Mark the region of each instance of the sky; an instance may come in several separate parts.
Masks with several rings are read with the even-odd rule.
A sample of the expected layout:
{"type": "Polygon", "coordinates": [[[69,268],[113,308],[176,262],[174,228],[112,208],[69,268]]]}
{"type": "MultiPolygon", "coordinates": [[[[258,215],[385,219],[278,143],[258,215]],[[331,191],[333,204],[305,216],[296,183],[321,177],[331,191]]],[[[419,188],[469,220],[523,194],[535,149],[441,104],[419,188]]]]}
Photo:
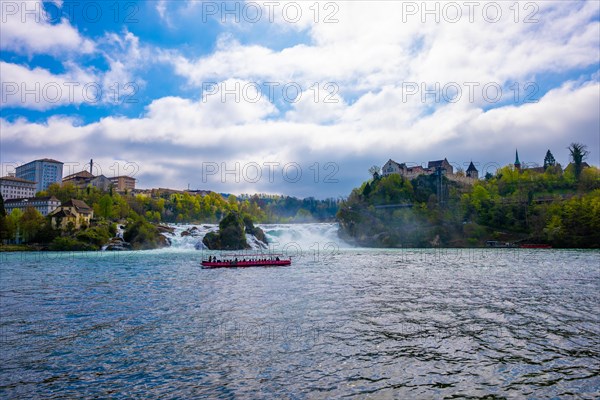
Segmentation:
{"type": "Polygon", "coordinates": [[[64,175],[82,170],[94,159],[95,174],[135,176],[139,188],[207,189],[225,193],[266,193],[318,198],[343,197],[368,178],[371,165],[382,166],[388,159],[418,165],[444,158],[464,170],[472,160],[482,174],[513,162],[517,148],[522,164],[541,164],[548,148],[563,166],[569,162],[567,148],[572,141],[588,145],[590,164],[600,165],[600,1],[475,1],[471,2],[401,1],[249,1],[245,2],[177,1],[1,1],[0,37],[0,162],[3,176],[24,162],[47,157],[65,162],[64,175]]]}

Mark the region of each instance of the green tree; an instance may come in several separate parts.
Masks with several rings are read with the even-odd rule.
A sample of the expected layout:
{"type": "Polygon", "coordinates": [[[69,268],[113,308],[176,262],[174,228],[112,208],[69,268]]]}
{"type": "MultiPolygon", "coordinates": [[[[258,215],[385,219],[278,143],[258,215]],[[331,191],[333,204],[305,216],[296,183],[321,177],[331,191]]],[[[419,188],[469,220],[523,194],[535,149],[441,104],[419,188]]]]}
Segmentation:
{"type": "Polygon", "coordinates": [[[600,169],[593,167],[583,169],[585,170],[581,171],[579,185],[580,189],[584,191],[592,191],[596,189],[600,189],[600,169]]]}
{"type": "Polygon", "coordinates": [[[23,216],[23,212],[18,208],[13,210],[6,218],[9,231],[9,238],[14,239],[18,244],[21,240],[21,217],[23,216]]]}
{"type": "Polygon", "coordinates": [[[76,186],[69,182],[62,184],[54,183],[50,185],[46,191],[37,193],[38,196],[54,196],[63,203],[68,201],[71,199],[76,199],[80,198],[80,190],[76,186]]]}
{"type": "Polygon", "coordinates": [[[544,166],[543,164],[544,169],[548,168],[549,167],[557,165],[554,157],[549,149],[548,148],[546,155],[544,159],[544,166]]]}
{"type": "Polygon", "coordinates": [[[45,222],[44,218],[39,211],[32,207],[27,207],[24,212],[20,219],[20,224],[22,229],[23,235],[23,241],[26,242],[33,241],[40,230],[41,231],[43,229],[45,222]]]}
{"type": "Polygon", "coordinates": [[[238,207],[237,198],[235,195],[231,194],[228,197],[227,202],[229,205],[229,210],[233,211],[234,212],[238,212],[238,207]]]}
{"type": "Polygon", "coordinates": [[[368,198],[372,190],[371,186],[369,182],[368,182],[364,185],[364,189],[362,191],[363,196],[366,198],[368,198]]]}
{"type": "Polygon", "coordinates": [[[573,162],[574,168],[575,179],[578,181],[581,173],[583,161],[584,161],[589,153],[587,150],[587,146],[579,143],[572,143],[568,148],[572,162],[573,162]]]}
{"type": "Polygon", "coordinates": [[[156,222],[157,223],[161,221],[161,214],[157,211],[147,211],[145,214],[145,218],[150,221],[152,222],[156,222]]]}
{"type": "Polygon", "coordinates": [[[6,217],[6,213],[4,205],[4,201],[2,196],[0,193],[0,244],[2,244],[7,240],[9,239],[8,233],[8,229],[6,217]]]}
{"type": "Polygon", "coordinates": [[[2,196],[0,192],[0,217],[6,217],[6,211],[5,209],[3,196],[2,196]]]}
{"type": "Polygon", "coordinates": [[[111,196],[107,194],[103,196],[102,196],[98,204],[98,210],[99,216],[105,218],[105,219],[109,219],[112,217],[113,213],[113,200],[111,196]]]}
{"type": "Polygon", "coordinates": [[[474,208],[477,212],[481,211],[483,205],[491,199],[490,193],[486,190],[484,186],[480,185],[476,185],[473,190],[471,197],[471,202],[474,208]]]}

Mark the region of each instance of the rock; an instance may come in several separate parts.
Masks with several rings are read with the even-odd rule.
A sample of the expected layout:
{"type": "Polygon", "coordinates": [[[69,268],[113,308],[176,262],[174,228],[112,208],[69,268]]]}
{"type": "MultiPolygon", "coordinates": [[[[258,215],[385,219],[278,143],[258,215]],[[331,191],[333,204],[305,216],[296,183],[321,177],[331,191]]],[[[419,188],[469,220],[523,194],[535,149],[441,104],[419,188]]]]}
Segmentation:
{"type": "Polygon", "coordinates": [[[183,237],[189,236],[196,237],[200,236],[200,233],[197,227],[193,227],[181,232],[180,236],[183,237]]]}
{"type": "Polygon", "coordinates": [[[261,248],[267,248],[268,241],[263,230],[253,224],[252,219],[248,216],[242,217],[236,213],[230,213],[220,222],[218,232],[210,232],[205,235],[201,243],[211,250],[243,250],[253,248],[249,245],[247,235],[251,235],[250,239],[255,246],[261,248]]]}
{"type": "Polygon", "coordinates": [[[204,237],[202,241],[202,244],[207,248],[211,250],[216,250],[221,249],[220,235],[216,232],[208,232],[204,237]]]}
{"type": "Polygon", "coordinates": [[[261,228],[257,227],[255,227],[252,220],[249,216],[244,216],[245,233],[253,235],[257,240],[265,244],[265,248],[267,244],[268,246],[268,241],[264,232],[261,228]]]}
{"type": "Polygon", "coordinates": [[[175,228],[165,225],[156,225],[156,229],[161,233],[169,233],[173,234],[175,229],[175,228]]]}
{"type": "Polygon", "coordinates": [[[118,251],[131,250],[131,244],[118,237],[114,237],[116,238],[112,238],[106,246],[105,250],[110,251],[118,251]]]}
{"type": "Polygon", "coordinates": [[[202,242],[209,250],[242,250],[251,248],[248,244],[246,240],[244,222],[238,213],[229,213],[219,224],[219,232],[210,232],[205,235],[202,242]]]}
{"type": "Polygon", "coordinates": [[[139,220],[128,226],[124,234],[124,239],[131,244],[132,249],[137,250],[157,249],[170,246],[170,240],[161,233],[161,229],[164,233],[164,228],[170,228],[166,231],[171,232],[172,228],[163,226],[161,228],[143,220],[139,220]]]}
{"type": "Polygon", "coordinates": [[[262,249],[266,249],[269,247],[268,246],[265,242],[258,240],[255,236],[251,235],[247,235],[247,239],[248,243],[252,245],[252,244],[255,245],[250,247],[262,249]]]}

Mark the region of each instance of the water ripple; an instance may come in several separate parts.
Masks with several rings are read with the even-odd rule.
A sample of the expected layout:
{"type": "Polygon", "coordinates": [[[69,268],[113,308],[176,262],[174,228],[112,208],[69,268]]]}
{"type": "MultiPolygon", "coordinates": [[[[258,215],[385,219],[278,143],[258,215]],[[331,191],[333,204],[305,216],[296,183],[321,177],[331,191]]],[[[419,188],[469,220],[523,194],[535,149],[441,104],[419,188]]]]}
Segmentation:
{"type": "Polygon", "coordinates": [[[0,397],[5,398],[43,397],[47,398],[96,397],[141,398],[275,398],[304,399],[341,397],[370,398],[599,398],[600,394],[600,252],[587,251],[388,250],[346,249],[318,260],[308,257],[295,259],[293,267],[280,269],[200,270],[197,251],[175,251],[138,252],[112,256],[83,254],[2,255],[0,289],[1,333],[0,397]]]}

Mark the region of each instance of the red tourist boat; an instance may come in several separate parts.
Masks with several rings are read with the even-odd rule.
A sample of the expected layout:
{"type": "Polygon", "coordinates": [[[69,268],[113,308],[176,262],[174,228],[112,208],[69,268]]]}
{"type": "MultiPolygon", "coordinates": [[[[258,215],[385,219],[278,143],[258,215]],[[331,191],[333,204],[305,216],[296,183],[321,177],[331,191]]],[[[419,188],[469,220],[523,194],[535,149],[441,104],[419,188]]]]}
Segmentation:
{"type": "Polygon", "coordinates": [[[207,260],[202,260],[201,264],[203,268],[232,268],[255,267],[264,267],[287,266],[291,265],[291,259],[281,259],[282,255],[274,254],[268,255],[230,255],[224,259],[220,259],[215,256],[210,256],[207,260]]]}
{"type": "Polygon", "coordinates": [[[551,249],[552,247],[551,245],[547,244],[522,244],[521,243],[520,248],[531,249],[551,249]]]}

